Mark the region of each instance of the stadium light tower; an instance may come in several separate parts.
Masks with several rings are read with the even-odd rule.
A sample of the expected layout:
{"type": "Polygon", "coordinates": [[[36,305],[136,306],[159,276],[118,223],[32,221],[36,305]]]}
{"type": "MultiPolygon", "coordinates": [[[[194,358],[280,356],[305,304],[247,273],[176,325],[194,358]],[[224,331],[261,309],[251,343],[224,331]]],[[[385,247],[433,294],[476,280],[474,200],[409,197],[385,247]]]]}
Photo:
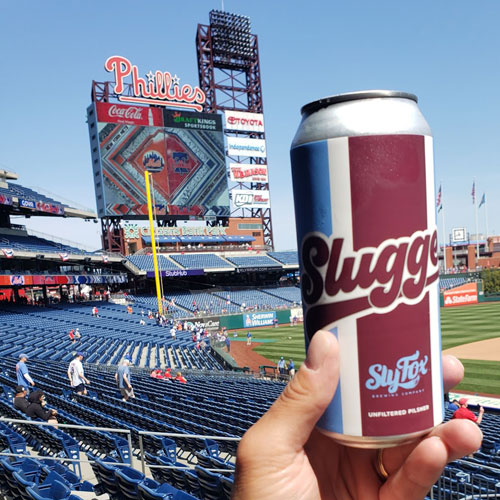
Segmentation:
{"type": "MultiPolygon", "coordinates": [[[[263,113],[263,107],[259,52],[257,35],[251,34],[250,18],[218,10],[212,10],[209,15],[210,25],[198,24],[196,42],[200,88],[205,92],[206,100],[204,107],[205,112],[215,112],[229,110],[256,113],[263,113]]],[[[265,244],[274,249],[271,213],[271,207],[255,209],[237,209],[233,213],[241,216],[261,217],[265,244]]],[[[261,131],[246,131],[232,130],[228,133],[234,136],[265,140],[265,132],[261,131]]],[[[239,187],[255,190],[269,191],[269,182],[239,182],[239,187]]],[[[242,160],[257,165],[265,165],[267,160],[259,157],[242,160]]],[[[237,157],[232,160],[238,163],[241,158],[237,157]]]]}

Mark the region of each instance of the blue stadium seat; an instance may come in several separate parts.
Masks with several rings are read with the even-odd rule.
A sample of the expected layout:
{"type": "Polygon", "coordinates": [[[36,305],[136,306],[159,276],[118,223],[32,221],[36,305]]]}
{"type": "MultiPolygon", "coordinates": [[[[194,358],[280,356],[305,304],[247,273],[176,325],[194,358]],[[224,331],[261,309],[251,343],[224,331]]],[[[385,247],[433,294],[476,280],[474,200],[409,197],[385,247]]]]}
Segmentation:
{"type": "Polygon", "coordinates": [[[169,484],[165,483],[161,484],[158,482],[151,479],[146,478],[143,482],[138,485],[138,498],[142,500],[165,500],[170,499],[180,490],[178,490],[169,484]]]}
{"type": "Polygon", "coordinates": [[[138,485],[145,480],[145,475],[139,471],[125,465],[122,469],[115,469],[115,473],[118,483],[121,494],[125,499],[130,500],[135,500],[138,496],[138,485]]]}

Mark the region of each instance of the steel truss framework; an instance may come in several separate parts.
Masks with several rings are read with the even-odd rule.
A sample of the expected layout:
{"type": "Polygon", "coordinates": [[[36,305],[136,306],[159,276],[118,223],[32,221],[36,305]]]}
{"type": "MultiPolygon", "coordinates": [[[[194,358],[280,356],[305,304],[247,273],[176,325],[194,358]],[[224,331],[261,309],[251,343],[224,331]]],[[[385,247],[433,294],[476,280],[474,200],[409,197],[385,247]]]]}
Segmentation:
{"type": "MultiPolygon", "coordinates": [[[[257,35],[249,34],[244,43],[250,50],[235,50],[218,48],[217,27],[210,25],[203,25],[199,24],[197,29],[196,44],[200,88],[206,93],[206,101],[204,105],[204,112],[214,112],[228,110],[263,113],[263,105],[258,40],[257,35]]],[[[232,212],[232,215],[261,218],[265,244],[274,249],[272,225],[271,208],[265,209],[238,209],[232,212]]],[[[238,188],[243,188],[255,190],[269,190],[269,183],[238,183],[238,188]]],[[[232,131],[230,135],[245,137],[265,139],[265,133],[232,131]]],[[[266,164],[266,158],[250,158],[249,163],[254,164],[266,164]]],[[[238,163],[239,157],[229,157],[229,160],[238,163]]]]}
{"type": "Polygon", "coordinates": [[[125,253],[125,243],[123,229],[121,226],[121,218],[113,218],[107,217],[105,218],[101,218],[102,240],[103,249],[109,252],[118,252],[124,255],[125,253]]]}

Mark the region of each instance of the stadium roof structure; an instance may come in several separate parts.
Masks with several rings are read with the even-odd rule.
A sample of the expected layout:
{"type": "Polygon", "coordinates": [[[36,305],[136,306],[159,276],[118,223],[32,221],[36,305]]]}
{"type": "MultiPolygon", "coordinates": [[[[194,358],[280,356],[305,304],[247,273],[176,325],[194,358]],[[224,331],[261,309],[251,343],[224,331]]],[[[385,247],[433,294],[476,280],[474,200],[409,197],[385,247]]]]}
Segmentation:
{"type": "Polygon", "coordinates": [[[85,209],[73,207],[65,203],[56,200],[32,189],[13,182],[6,182],[18,179],[18,174],[4,170],[0,170],[0,207],[10,215],[71,217],[84,219],[97,220],[97,216],[95,212],[85,209]]]}

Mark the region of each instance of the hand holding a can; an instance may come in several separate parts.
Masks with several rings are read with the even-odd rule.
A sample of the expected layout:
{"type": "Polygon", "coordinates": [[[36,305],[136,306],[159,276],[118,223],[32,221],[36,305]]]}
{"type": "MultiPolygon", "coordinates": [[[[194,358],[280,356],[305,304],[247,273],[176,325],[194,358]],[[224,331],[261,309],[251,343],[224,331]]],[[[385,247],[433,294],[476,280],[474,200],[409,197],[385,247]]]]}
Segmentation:
{"type": "MultiPolygon", "coordinates": [[[[481,446],[482,434],[478,426],[467,420],[453,420],[436,427],[426,436],[412,443],[381,450],[353,448],[339,444],[315,428],[316,423],[333,397],[338,381],[338,346],[334,335],[326,331],[319,331],[312,338],[305,363],[269,410],[244,436],[238,449],[235,488],[233,498],[239,500],[268,499],[307,499],[420,500],[427,494],[439,477],[446,463],[473,452],[481,446]]],[[[443,362],[445,392],[457,384],[463,376],[463,366],[455,357],[445,356],[443,362]]]]}

